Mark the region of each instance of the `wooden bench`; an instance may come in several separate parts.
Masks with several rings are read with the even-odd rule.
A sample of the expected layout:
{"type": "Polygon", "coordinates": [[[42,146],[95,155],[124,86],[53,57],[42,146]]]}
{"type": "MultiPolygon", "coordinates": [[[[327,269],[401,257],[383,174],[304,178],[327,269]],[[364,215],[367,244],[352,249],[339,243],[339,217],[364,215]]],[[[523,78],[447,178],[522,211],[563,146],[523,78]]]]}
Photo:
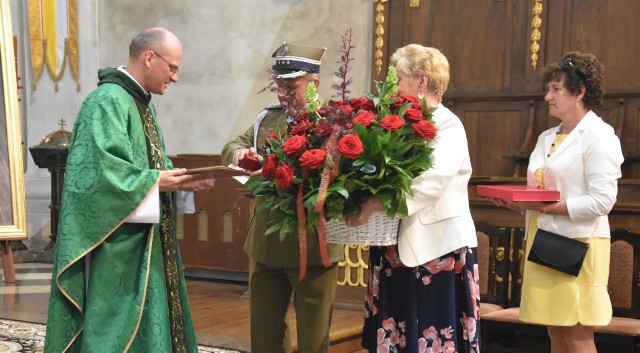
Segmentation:
{"type": "MultiPolygon", "coordinates": [[[[611,250],[610,271],[608,289],[612,303],[614,316],[607,326],[595,327],[595,341],[599,352],[627,352],[640,353],[640,236],[625,229],[619,229],[611,233],[611,250]]],[[[482,332],[484,344],[483,353],[509,352],[549,352],[549,343],[545,327],[526,323],[519,320],[519,307],[512,307],[490,312],[482,316],[482,332]],[[530,347],[533,343],[537,348],[530,347]]]]}

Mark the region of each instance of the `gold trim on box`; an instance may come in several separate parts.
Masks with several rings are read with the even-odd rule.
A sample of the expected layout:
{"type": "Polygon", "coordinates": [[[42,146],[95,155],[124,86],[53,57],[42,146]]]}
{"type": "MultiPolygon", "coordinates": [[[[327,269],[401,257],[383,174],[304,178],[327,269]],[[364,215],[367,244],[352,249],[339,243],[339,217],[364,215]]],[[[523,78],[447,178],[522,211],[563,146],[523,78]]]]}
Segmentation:
{"type": "MultiPolygon", "coordinates": [[[[17,83],[13,44],[12,25],[11,25],[9,0],[0,0],[0,63],[2,86],[0,96],[4,101],[4,111],[0,117],[6,120],[6,146],[0,146],[0,151],[5,150],[8,154],[8,160],[11,198],[10,207],[6,212],[11,214],[11,224],[0,223],[0,240],[21,239],[26,239],[27,235],[26,228],[26,214],[24,184],[23,151],[23,145],[18,104],[17,83]]],[[[0,212],[5,212],[5,206],[1,206],[0,212]]],[[[0,190],[1,193],[9,190],[0,190]]]]}
{"type": "Polygon", "coordinates": [[[415,7],[419,7],[420,5],[420,0],[410,0],[410,7],[415,8],[415,7]]]}

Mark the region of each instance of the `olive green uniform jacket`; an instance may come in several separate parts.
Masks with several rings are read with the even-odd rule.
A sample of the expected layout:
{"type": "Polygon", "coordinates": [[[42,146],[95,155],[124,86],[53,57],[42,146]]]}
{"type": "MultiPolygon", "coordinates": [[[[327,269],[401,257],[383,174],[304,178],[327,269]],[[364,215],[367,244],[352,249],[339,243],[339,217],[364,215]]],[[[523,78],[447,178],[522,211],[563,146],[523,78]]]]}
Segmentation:
{"type": "MultiPolygon", "coordinates": [[[[244,250],[253,260],[272,267],[300,267],[299,246],[299,239],[297,234],[289,234],[281,243],[278,234],[265,235],[265,231],[269,228],[268,222],[272,217],[268,209],[260,209],[262,197],[256,199],[255,213],[249,229],[248,235],[245,243],[244,250]]],[[[281,107],[277,105],[268,107],[262,112],[257,121],[265,114],[258,127],[251,127],[243,134],[225,145],[222,152],[222,160],[225,165],[232,163],[233,153],[236,149],[253,147],[255,142],[258,153],[262,156],[266,155],[264,144],[270,129],[274,129],[278,126],[280,131],[286,131],[285,115],[281,107]],[[256,132],[258,139],[253,140],[256,132]]],[[[319,248],[318,237],[316,231],[309,231],[307,235],[308,256],[307,257],[307,266],[322,266],[319,248]]],[[[344,257],[344,245],[328,244],[329,257],[332,262],[342,261],[344,257]]]]}

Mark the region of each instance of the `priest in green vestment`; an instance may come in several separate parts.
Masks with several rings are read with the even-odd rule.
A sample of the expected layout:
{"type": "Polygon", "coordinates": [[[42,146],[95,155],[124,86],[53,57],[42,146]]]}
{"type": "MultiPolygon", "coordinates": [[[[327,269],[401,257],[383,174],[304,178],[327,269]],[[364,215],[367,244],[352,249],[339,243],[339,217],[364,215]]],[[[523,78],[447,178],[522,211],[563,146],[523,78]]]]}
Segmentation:
{"type": "Polygon", "coordinates": [[[68,158],[53,273],[44,352],[148,352],[159,353],[198,352],[195,338],[175,229],[175,208],[174,191],[194,189],[201,184],[183,169],[174,169],[165,152],[162,134],[150,94],[163,94],[168,84],[178,81],[178,69],[182,56],[182,47],[177,37],[165,29],[152,28],[139,33],[132,41],[129,48],[129,61],[125,67],[100,69],[98,87],[85,99],[76,118],[68,158]]]}

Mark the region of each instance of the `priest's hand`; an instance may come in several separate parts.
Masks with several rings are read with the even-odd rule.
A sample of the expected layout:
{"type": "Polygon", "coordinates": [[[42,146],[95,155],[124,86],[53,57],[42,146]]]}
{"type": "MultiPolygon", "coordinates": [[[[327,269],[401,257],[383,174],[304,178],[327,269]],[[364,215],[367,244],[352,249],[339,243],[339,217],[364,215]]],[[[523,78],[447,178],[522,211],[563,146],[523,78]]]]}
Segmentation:
{"type": "Polygon", "coordinates": [[[186,174],[187,170],[188,169],[182,168],[181,169],[169,170],[163,170],[160,172],[160,176],[158,185],[161,192],[171,192],[179,189],[182,185],[195,180],[198,178],[193,174],[186,174]]]}
{"type": "Polygon", "coordinates": [[[215,179],[209,178],[204,178],[206,179],[195,180],[187,182],[179,187],[179,190],[186,191],[198,191],[207,189],[213,187],[215,182],[215,179]]]}

